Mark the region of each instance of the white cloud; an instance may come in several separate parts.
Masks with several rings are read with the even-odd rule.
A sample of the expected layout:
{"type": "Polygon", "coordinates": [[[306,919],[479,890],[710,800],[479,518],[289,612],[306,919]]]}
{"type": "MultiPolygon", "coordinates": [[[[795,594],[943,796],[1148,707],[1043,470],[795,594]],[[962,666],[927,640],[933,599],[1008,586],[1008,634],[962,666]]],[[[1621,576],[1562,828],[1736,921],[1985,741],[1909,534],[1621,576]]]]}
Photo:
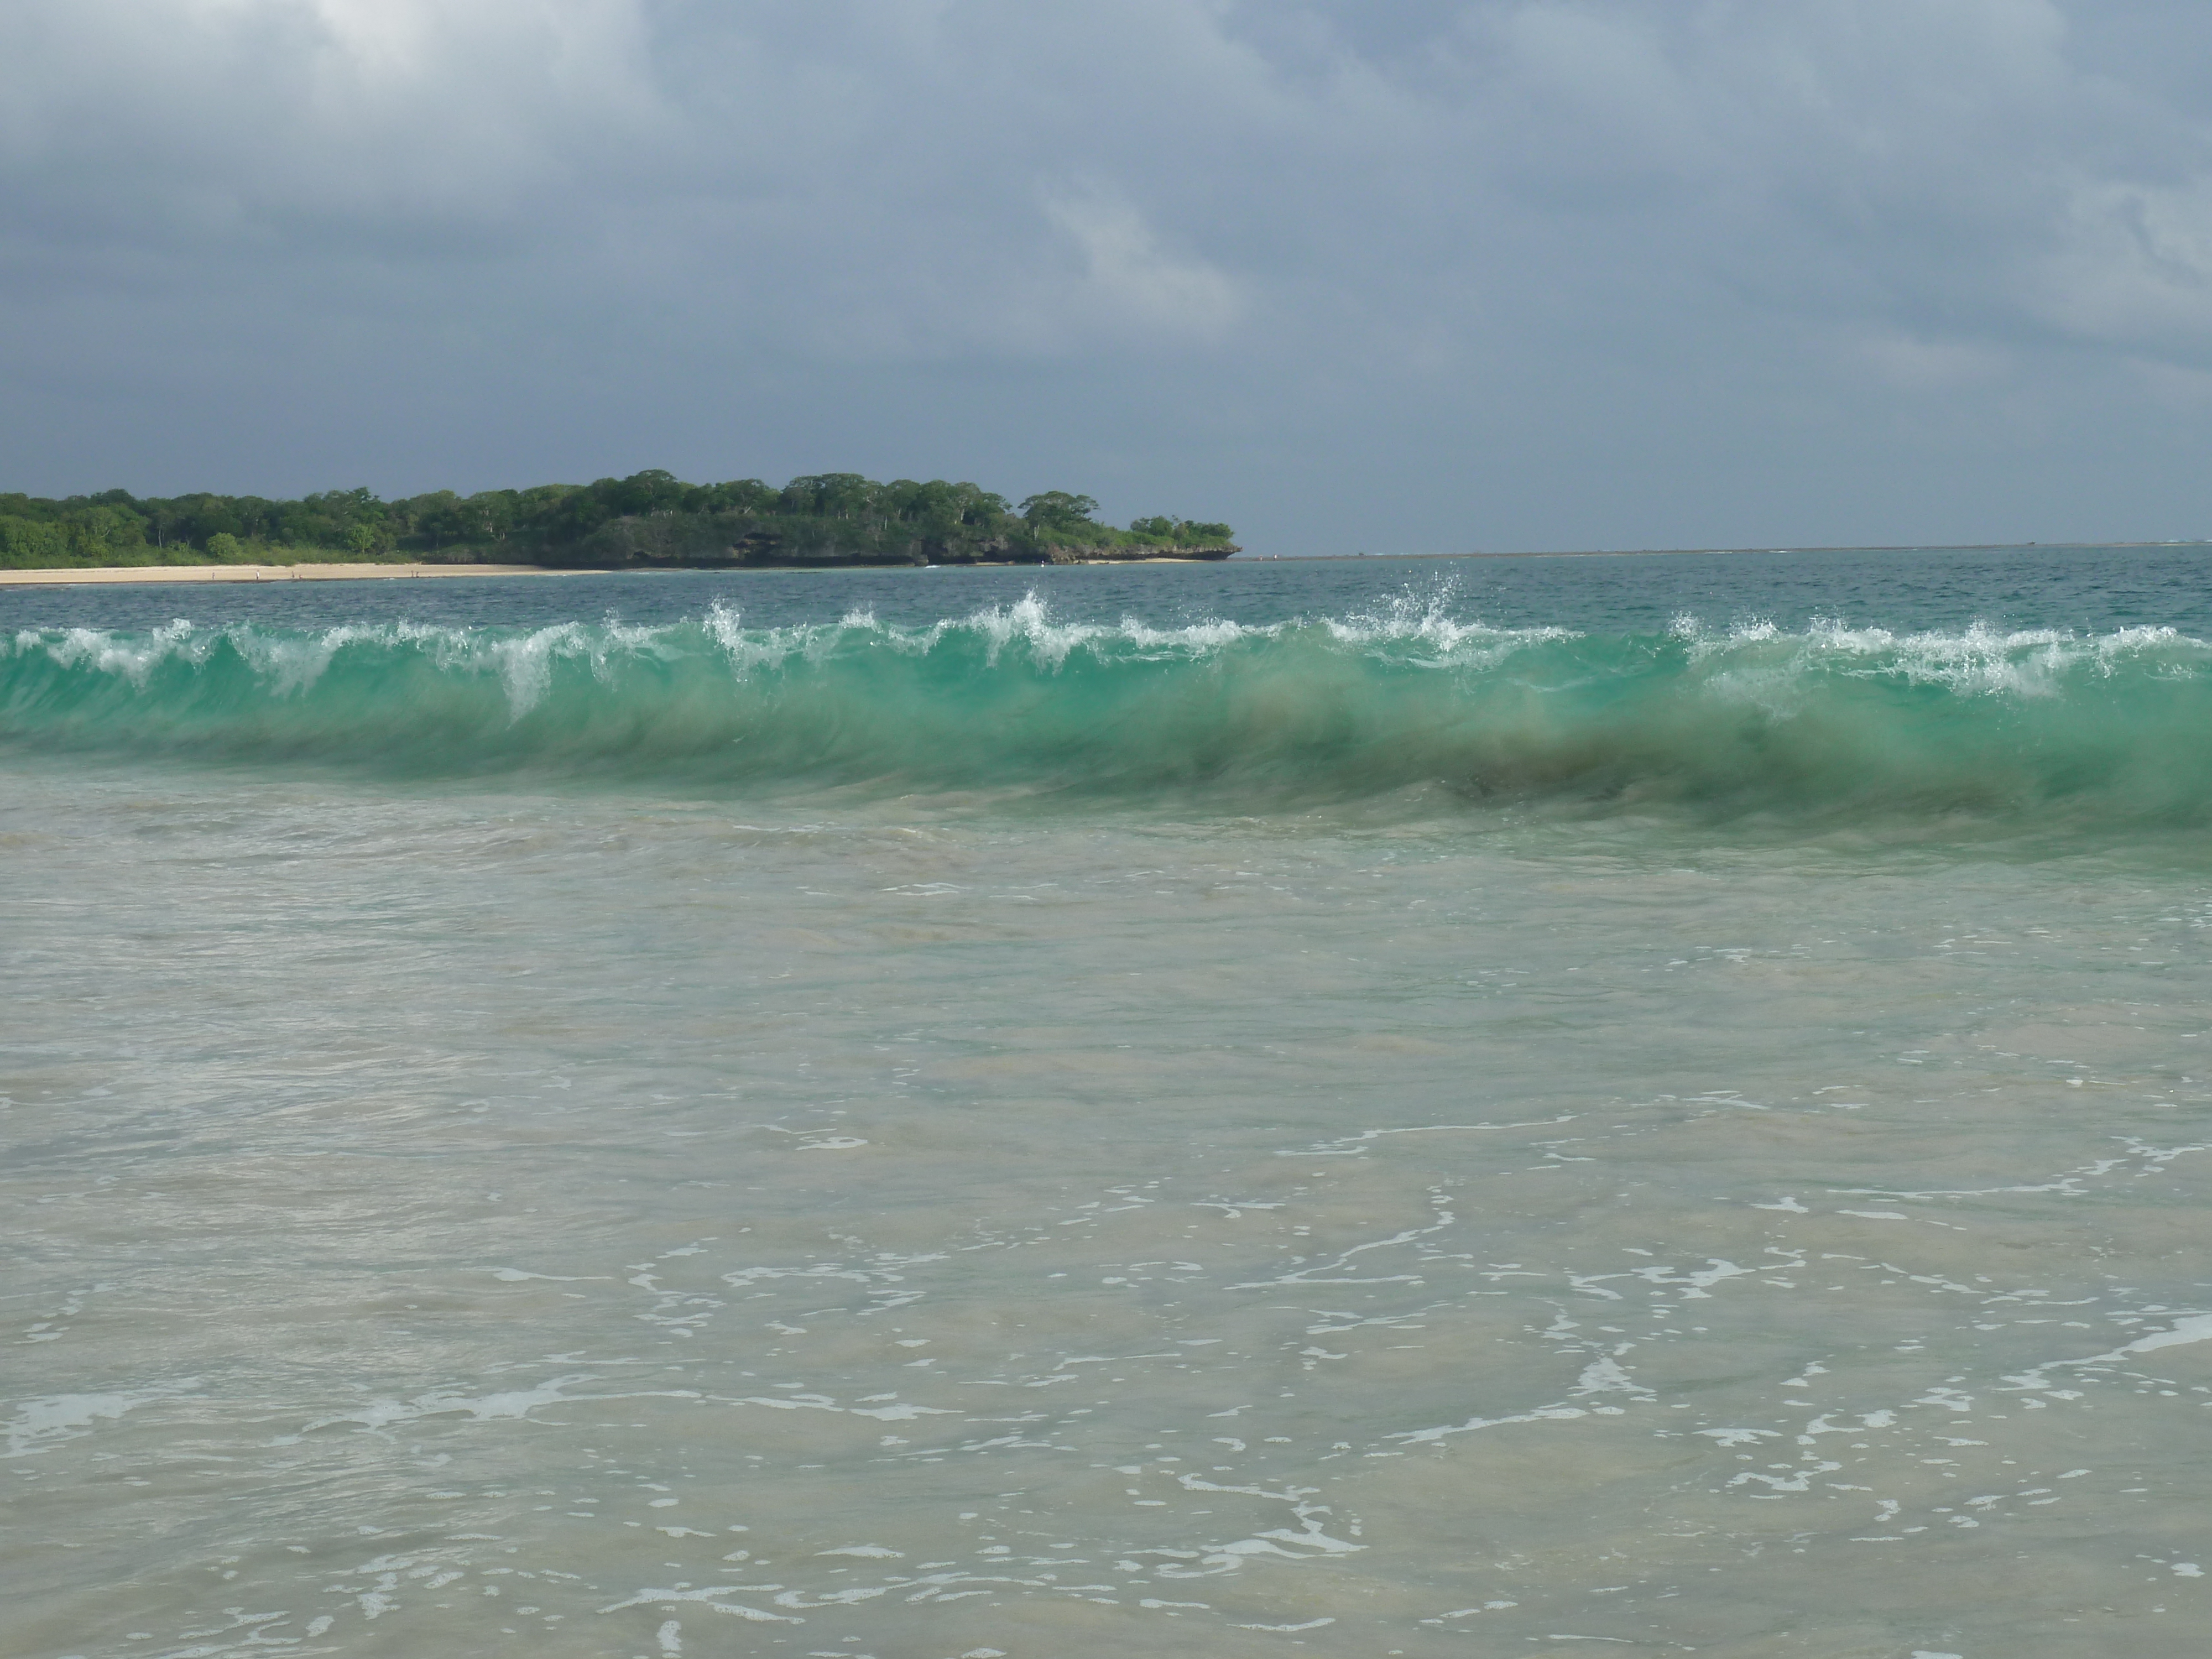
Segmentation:
{"type": "Polygon", "coordinates": [[[2085,339],[2194,357],[2212,345],[2212,176],[2179,187],[2113,179],[2084,180],[2072,191],[2060,246],[2045,264],[2040,296],[2045,314],[2063,328],[2085,339]]]}
{"type": "Polygon", "coordinates": [[[281,242],[304,225],[338,220],[372,234],[384,216],[412,224],[430,215],[477,219],[505,213],[520,192],[566,178],[611,141],[632,149],[659,113],[645,59],[648,22],[636,0],[481,0],[464,7],[420,0],[74,0],[15,8],[0,21],[0,84],[12,113],[0,149],[0,173],[20,197],[67,199],[80,219],[145,225],[149,238],[204,217],[210,202],[223,204],[222,228],[264,227],[281,242]]]}
{"type": "Polygon", "coordinates": [[[1163,249],[1152,228],[1131,204],[1109,193],[1085,192],[1055,197],[1048,204],[1048,215],[1081,253],[1082,273],[1075,301],[1109,320],[1151,337],[1216,338],[1237,320],[1243,307],[1237,284],[1226,274],[1201,258],[1173,254],[1163,249]]]}
{"type": "Polygon", "coordinates": [[[1856,355],[1891,386],[1905,392],[1922,393],[1986,384],[2005,375],[2012,368],[2011,355],[1994,346],[1966,342],[1923,339],[1897,331],[1879,331],[1856,343],[1856,355]]]}

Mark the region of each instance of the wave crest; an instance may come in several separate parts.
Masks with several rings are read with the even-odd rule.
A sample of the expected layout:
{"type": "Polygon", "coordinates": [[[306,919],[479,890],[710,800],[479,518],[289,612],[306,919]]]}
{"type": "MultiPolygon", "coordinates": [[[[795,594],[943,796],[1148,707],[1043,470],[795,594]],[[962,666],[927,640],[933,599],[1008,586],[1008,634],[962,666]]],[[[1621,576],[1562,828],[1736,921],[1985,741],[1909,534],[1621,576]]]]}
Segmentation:
{"type": "Polygon", "coordinates": [[[757,629],[725,607],[665,627],[571,622],[527,630],[385,623],[308,631],[177,623],[143,633],[25,629],[0,647],[0,742],[15,748],[168,754],[275,764],[308,761],[409,775],[526,774],[724,790],[864,785],[894,791],[989,787],[1090,796],[1200,793],[1224,803],[1345,799],[1413,790],[1443,801],[1527,800],[1594,810],[1686,808],[1711,814],[2081,813],[2103,823],[2203,822],[2212,811],[2212,647],[2166,627],[2083,636],[2052,630],[1899,634],[1826,620],[1795,632],[1758,623],[1717,631],[1686,620],[1649,635],[1501,628],[1452,616],[1442,599],[1407,600],[1383,612],[1261,625],[1207,619],[1177,627],[1062,621],[1035,595],[915,629],[857,611],[829,623],[757,629]]]}

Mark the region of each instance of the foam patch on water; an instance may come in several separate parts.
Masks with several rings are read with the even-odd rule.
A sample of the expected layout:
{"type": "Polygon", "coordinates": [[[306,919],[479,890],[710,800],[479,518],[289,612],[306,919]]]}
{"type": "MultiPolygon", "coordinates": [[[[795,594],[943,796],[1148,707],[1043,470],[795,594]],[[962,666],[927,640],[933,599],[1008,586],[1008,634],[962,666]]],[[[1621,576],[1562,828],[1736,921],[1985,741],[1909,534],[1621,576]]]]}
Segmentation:
{"type": "Polygon", "coordinates": [[[187,1395],[200,1384],[196,1377],[172,1384],[137,1390],[48,1395],[20,1402],[4,1426],[5,1450],[0,1455],[10,1459],[40,1455],[64,1443],[91,1434],[103,1422],[113,1422],[145,1406],[187,1395]]]}

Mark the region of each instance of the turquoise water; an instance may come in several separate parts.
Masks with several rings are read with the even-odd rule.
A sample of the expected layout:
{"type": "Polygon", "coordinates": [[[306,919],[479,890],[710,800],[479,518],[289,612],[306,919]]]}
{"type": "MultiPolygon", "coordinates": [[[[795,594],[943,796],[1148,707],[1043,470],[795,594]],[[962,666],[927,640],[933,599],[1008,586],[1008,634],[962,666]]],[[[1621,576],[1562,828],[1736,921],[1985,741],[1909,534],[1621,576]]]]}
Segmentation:
{"type": "Polygon", "coordinates": [[[2212,635],[2201,551],[2157,549],[537,580],[0,592],[0,1193],[14,1221],[0,1395],[9,1655],[128,1654],[1456,1655],[1565,1648],[1830,1656],[2185,1654],[2201,1640],[2212,1295],[2204,1255],[2212,635]]]}
{"type": "Polygon", "coordinates": [[[1926,613],[1970,585],[1959,556],[1926,556],[1948,579],[1905,600],[1896,556],[1877,557],[1856,619],[1833,559],[1699,559],[1705,586],[1678,559],[1461,562],[1413,578],[1364,566],[1099,574],[912,573],[752,579],[604,579],[422,591],[222,595],[227,618],[154,621],[165,592],[19,599],[27,620],[0,660],[0,738],[21,750],[332,766],[385,778],[505,777],[757,799],[840,787],[874,794],[973,791],[1229,811],[1401,796],[1407,810],[1449,815],[1472,805],[1869,820],[1981,814],[2003,828],[2058,822],[2094,836],[2122,825],[2197,827],[2212,804],[2212,757],[2195,738],[2212,714],[2206,646],[2188,629],[2202,601],[2180,591],[2201,554],[2075,555],[2118,567],[2110,580],[2086,580],[2054,554],[2034,558],[2068,573],[2031,610],[2015,572],[1990,604],[1936,623],[1926,613]],[[1731,574],[1745,578],[1722,618],[1682,608],[1731,574]]]}

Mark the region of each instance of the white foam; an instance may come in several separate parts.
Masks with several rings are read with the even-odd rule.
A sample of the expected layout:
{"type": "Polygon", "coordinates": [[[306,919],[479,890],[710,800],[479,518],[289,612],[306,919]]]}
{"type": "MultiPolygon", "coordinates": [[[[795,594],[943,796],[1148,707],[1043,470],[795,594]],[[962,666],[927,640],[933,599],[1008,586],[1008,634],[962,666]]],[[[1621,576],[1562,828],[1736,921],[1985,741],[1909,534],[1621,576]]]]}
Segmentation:
{"type": "Polygon", "coordinates": [[[928,1415],[958,1415],[957,1412],[902,1402],[879,1407],[842,1406],[830,1397],[817,1394],[781,1397],[754,1396],[739,1399],[733,1403],[762,1406],[784,1410],[817,1410],[848,1414],[886,1422],[902,1422],[928,1415]]]}
{"type": "Polygon", "coordinates": [[[1367,1547],[1331,1536],[1309,1520],[1301,1531],[1277,1528],[1215,1547],[1201,1553],[1202,1565],[1217,1571],[1238,1570],[1253,1559],[1269,1557],[1299,1561],[1360,1553],[1367,1547]]]}
{"type": "Polygon", "coordinates": [[[1706,1267],[1680,1273],[1672,1267],[1647,1267],[1632,1270],[1635,1275],[1655,1284],[1683,1285],[1685,1299],[1710,1299],[1710,1286],[1731,1279],[1754,1275],[1763,1269],[1742,1267],[1725,1259],[1708,1258],[1706,1267]]]}
{"type": "Polygon", "coordinates": [[[2212,1313],[2189,1316],[2179,1321],[2170,1329],[2131,1342],[2117,1352],[2121,1354],[2146,1352],[2165,1348],[2212,1340],[2212,1313]]]}
{"type": "Polygon", "coordinates": [[[1583,1408],[1555,1404],[1524,1413],[1487,1419],[1474,1417],[1462,1424],[1389,1434],[1384,1437],[1414,1443],[1429,1443],[1451,1436],[1501,1425],[1584,1418],[1591,1414],[1583,1408]]]}
{"type": "MultiPolygon", "coordinates": [[[[2077,1367],[2118,1362],[2130,1356],[2212,1340],[2212,1313],[2182,1316],[2172,1328],[2135,1340],[2106,1352],[2082,1358],[2047,1361],[2027,1375],[2038,1378],[2044,1370],[2057,1366],[2077,1367]]],[[[2027,1384],[2031,1387],[2043,1386],[2039,1382],[2027,1384]]],[[[2017,1382],[2026,1379],[2008,1378],[2017,1382]]]]}
{"type": "Polygon", "coordinates": [[[173,1397],[198,1385],[197,1378],[165,1388],[142,1391],[60,1395],[32,1399],[22,1402],[5,1428],[6,1458],[34,1455],[63,1441],[76,1438],[90,1431],[95,1422],[118,1420],[130,1412],[155,1401],[173,1397]]]}
{"type": "Polygon", "coordinates": [[[1911,684],[1937,685],[1957,695],[2045,698],[2061,694],[2068,677],[2081,672],[2106,678],[2130,659],[2148,657],[2177,675],[2202,674],[2209,666],[2206,644],[2166,627],[2134,627],[2086,637],[2069,630],[2042,629],[2001,630],[1979,623],[1955,633],[1936,630],[1902,634],[1881,627],[1854,627],[1833,618],[1816,618],[1801,635],[1786,632],[1768,621],[1754,621],[1718,631],[1684,616],[1668,630],[1687,646],[1690,663],[1705,672],[1705,687],[1714,693],[1758,704],[1783,717],[1795,712],[1799,694],[1809,677],[1829,672],[1856,678],[1894,676],[1911,684]]]}
{"type": "Polygon", "coordinates": [[[1510,629],[1458,618],[1450,614],[1457,584],[1448,580],[1421,593],[1409,588],[1395,596],[1382,612],[1355,612],[1340,618],[1325,618],[1322,623],[1332,638],[1342,643],[1371,646],[1411,642],[1428,647],[1435,654],[1423,660],[1434,666],[1487,666],[1528,645],[1583,637],[1577,630],[1550,627],[1510,629]]]}
{"type": "Polygon", "coordinates": [[[687,1589],[644,1589],[626,1599],[598,1609],[604,1615],[635,1607],[660,1604],[698,1603],[717,1612],[755,1622],[804,1623],[803,1620],[721,1599],[742,1592],[756,1592],[779,1587],[734,1585],[687,1589]]]}
{"type": "Polygon", "coordinates": [[[598,1380],[594,1374],[586,1373],[556,1377],[529,1389],[499,1391],[473,1396],[437,1390],[403,1401],[387,1398],[375,1400],[353,1411],[332,1413],[304,1425],[301,1434],[349,1423],[375,1431],[416,1419],[459,1413],[477,1421],[526,1419],[531,1412],[546,1406],[579,1401],[651,1398],[696,1399],[702,1397],[694,1390],[655,1390],[575,1395],[566,1391],[575,1384],[598,1380]]]}
{"type": "Polygon", "coordinates": [[[1614,1358],[1607,1356],[1594,1360],[1583,1368],[1576,1384],[1569,1392],[1577,1396],[1609,1392],[1625,1392],[1648,1398],[1652,1392],[1636,1382],[1614,1358]]]}

